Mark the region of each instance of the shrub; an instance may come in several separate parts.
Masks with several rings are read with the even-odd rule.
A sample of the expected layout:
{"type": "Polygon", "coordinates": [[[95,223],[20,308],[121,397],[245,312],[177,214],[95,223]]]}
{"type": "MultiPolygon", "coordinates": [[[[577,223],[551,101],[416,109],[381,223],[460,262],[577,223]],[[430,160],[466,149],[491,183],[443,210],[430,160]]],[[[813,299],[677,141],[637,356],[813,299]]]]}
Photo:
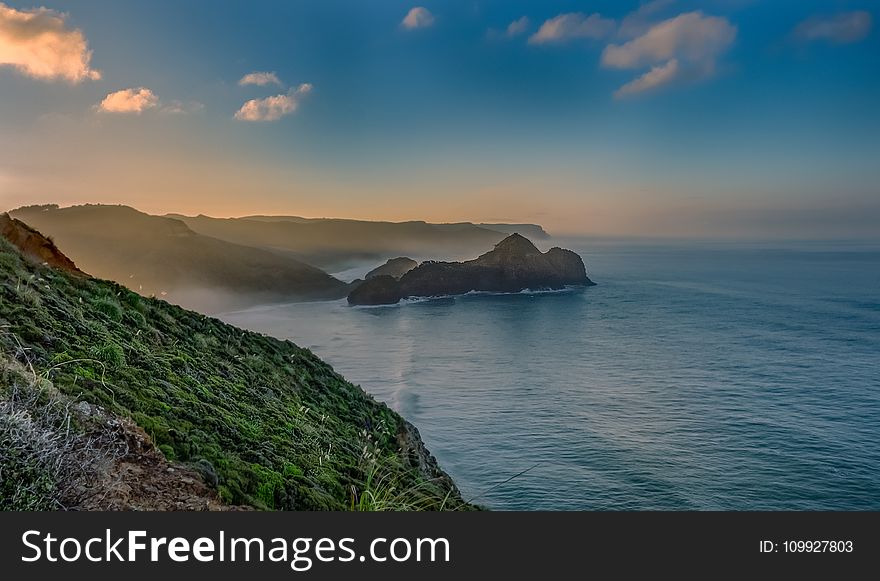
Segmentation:
{"type": "Polygon", "coordinates": [[[125,364],[125,355],[123,349],[116,343],[110,341],[106,341],[101,344],[92,348],[91,355],[96,359],[111,368],[122,368],[125,364]]]}
{"type": "Polygon", "coordinates": [[[103,298],[105,299],[99,299],[93,302],[92,305],[97,312],[102,314],[114,321],[121,321],[122,317],[122,310],[119,304],[114,299],[103,298]]]}

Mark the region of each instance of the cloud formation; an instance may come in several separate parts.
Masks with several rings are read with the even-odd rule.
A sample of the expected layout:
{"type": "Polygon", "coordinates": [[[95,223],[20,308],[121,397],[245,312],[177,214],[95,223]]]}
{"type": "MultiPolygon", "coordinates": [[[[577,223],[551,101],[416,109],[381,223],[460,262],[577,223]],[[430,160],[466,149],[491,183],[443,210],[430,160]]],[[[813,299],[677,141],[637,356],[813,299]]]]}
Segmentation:
{"type": "Polygon", "coordinates": [[[706,78],[715,72],[718,58],[731,47],[736,37],[737,29],[723,17],[706,16],[700,12],[689,12],[655,24],[641,35],[621,45],[607,45],[602,54],[601,61],[602,67],[616,69],[636,69],[652,67],[647,73],[623,86],[616,92],[616,96],[626,96],[663,86],[683,78],[696,79],[706,78]]]}
{"type": "Polygon", "coordinates": [[[184,102],[179,100],[173,100],[161,108],[160,112],[164,114],[177,115],[188,114],[200,112],[205,109],[205,105],[201,102],[195,101],[184,102]]]}
{"type": "Polygon", "coordinates": [[[656,66],[641,76],[621,86],[615,93],[615,97],[620,98],[630,95],[653,89],[670,83],[676,79],[679,73],[679,63],[675,58],[664,64],[656,66]]]}
{"type": "Polygon", "coordinates": [[[241,86],[252,85],[263,86],[270,85],[268,84],[282,85],[282,83],[274,72],[253,72],[243,76],[237,83],[241,86]]]}
{"type": "Polygon", "coordinates": [[[852,11],[824,17],[818,16],[806,20],[798,24],[793,33],[794,37],[799,40],[808,42],[813,41],[823,41],[840,44],[853,43],[862,40],[868,36],[872,27],[872,15],[865,11],[852,11]]]}
{"type": "Polygon", "coordinates": [[[149,89],[144,87],[139,88],[131,88],[118,91],[108,94],[97,107],[98,111],[109,113],[132,114],[140,114],[145,111],[159,106],[159,97],[149,89]]]}
{"type": "Polygon", "coordinates": [[[16,10],[0,2],[0,66],[8,66],[32,78],[42,80],[63,80],[73,83],[102,78],[100,72],[90,68],[92,53],[82,32],[77,29],[68,28],[65,15],[45,8],[26,10],[16,10]]]}
{"type": "Polygon", "coordinates": [[[234,118],[242,121],[257,122],[276,121],[296,111],[302,98],[307,95],[314,89],[310,83],[305,83],[285,94],[281,94],[260,99],[253,99],[245,102],[239,110],[234,114],[234,118]]]}
{"type": "Polygon", "coordinates": [[[601,39],[606,38],[613,34],[616,28],[615,20],[603,18],[600,14],[595,13],[588,16],[582,13],[565,13],[545,21],[536,33],[529,38],[529,44],[539,44],[565,42],[569,40],[586,38],[591,39],[601,39]]]}
{"type": "Polygon", "coordinates": [[[526,15],[520,18],[511,22],[504,29],[488,28],[486,35],[489,40],[510,40],[521,36],[527,33],[532,27],[531,21],[526,15]]]}
{"type": "Polygon", "coordinates": [[[625,16],[621,22],[617,32],[617,37],[625,39],[632,39],[645,33],[652,25],[657,15],[675,2],[675,0],[654,0],[642,3],[639,8],[625,16]]]}
{"type": "Polygon", "coordinates": [[[527,32],[531,25],[531,20],[526,16],[521,17],[521,18],[510,23],[506,29],[506,37],[513,38],[527,32]]]}
{"type": "Polygon", "coordinates": [[[434,16],[425,7],[415,7],[410,10],[401,22],[401,26],[410,30],[429,27],[433,25],[434,21],[434,16]]]}

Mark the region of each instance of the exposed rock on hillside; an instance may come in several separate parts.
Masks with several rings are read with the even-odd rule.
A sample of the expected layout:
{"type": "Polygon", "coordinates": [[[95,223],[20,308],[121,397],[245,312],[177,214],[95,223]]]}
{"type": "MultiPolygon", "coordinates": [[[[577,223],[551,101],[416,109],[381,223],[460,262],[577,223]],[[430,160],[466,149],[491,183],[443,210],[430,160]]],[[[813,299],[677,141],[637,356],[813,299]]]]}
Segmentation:
{"type": "Polygon", "coordinates": [[[0,235],[13,244],[25,256],[40,263],[44,263],[48,265],[74,274],[85,275],[72,261],[59,250],[52,240],[44,236],[38,231],[21,221],[11,217],[6,212],[0,215],[0,235]]]}

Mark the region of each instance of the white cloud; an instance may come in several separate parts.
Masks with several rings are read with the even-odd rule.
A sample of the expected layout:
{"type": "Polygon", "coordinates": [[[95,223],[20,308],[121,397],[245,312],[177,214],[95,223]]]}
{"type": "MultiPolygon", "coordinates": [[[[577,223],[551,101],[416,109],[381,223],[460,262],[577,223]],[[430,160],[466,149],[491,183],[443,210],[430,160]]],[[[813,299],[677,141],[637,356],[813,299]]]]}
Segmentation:
{"type": "Polygon", "coordinates": [[[239,110],[234,115],[235,119],[252,122],[275,121],[296,111],[302,98],[313,90],[313,86],[307,82],[285,94],[281,94],[260,99],[253,99],[245,102],[239,110]]]}
{"type": "Polygon", "coordinates": [[[511,22],[504,29],[488,28],[486,35],[489,40],[509,40],[520,36],[526,33],[532,28],[532,24],[530,20],[526,15],[520,18],[511,22]]]}
{"type": "Polygon", "coordinates": [[[678,61],[673,59],[664,64],[656,66],[641,76],[621,86],[615,93],[615,97],[620,98],[657,88],[672,82],[678,77],[680,71],[678,61]]]}
{"type": "Polygon", "coordinates": [[[204,110],[205,106],[202,102],[194,101],[184,102],[179,100],[173,100],[161,108],[161,113],[175,115],[196,113],[204,110]]]}
{"type": "Polygon", "coordinates": [[[538,31],[529,38],[529,44],[541,44],[555,42],[563,42],[568,40],[581,38],[598,39],[606,38],[614,32],[616,25],[614,20],[604,18],[597,14],[586,15],[582,13],[566,13],[557,16],[544,22],[538,31]]]}
{"type": "Polygon", "coordinates": [[[531,25],[530,19],[526,16],[521,17],[521,18],[510,23],[506,29],[506,36],[510,38],[520,35],[528,31],[531,25]]]}
{"type": "Polygon", "coordinates": [[[16,10],[0,2],[0,66],[11,67],[32,78],[43,80],[53,80],[62,79],[72,83],[100,79],[101,73],[89,67],[92,54],[81,30],[68,28],[65,15],[45,8],[26,10],[16,10]]]}
{"type": "Polygon", "coordinates": [[[700,12],[690,12],[664,21],[654,25],[642,35],[622,45],[608,45],[602,53],[602,66],[623,69],[638,68],[669,60],[676,57],[688,62],[712,65],[720,54],[729,48],[736,36],[737,29],[724,18],[705,16],[700,12]]]}
{"type": "Polygon", "coordinates": [[[159,105],[159,98],[148,88],[141,87],[139,88],[131,88],[118,91],[108,94],[97,107],[98,111],[112,113],[130,113],[139,114],[148,109],[154,108],[159,105]]]}
{"type": "Polygon", "coordinates": [[[654,18],[668,7],[676,2],[674,0],[655,0],[642,3],[639,8],[629,14],[622,20],[618,29],[617,37],[628,39],[634,38],[643,34],[652,26],[654,18]]]}
{"type": "Polygon", "coordinates": [[[430,11],[423,7],[415,7],[410,10],[404,18],[401,23],[404,28],[412,30],[412,29],[425,28],[432,26],[435,20],[430,11]]]}
{"type": "Polygon", "coordinates": [[[794,37],[803,41],[824,41],[841,44],[857,42],[867,37],[872,27],[872,15],[865,11],[853,11],[825,17],[814,17],[801,22],[794,30],[794,37]]]}
{"type": "Polygon", "coordinates": [[[243,76],[237,83],[241,86],[252,85],[263,86],[270,85],[268,84],[282,85],[281,81],[274,72],[253,72],[243,76]]]}
{"type": "Polygon", "coordinates": [[[685,78],[696,79],[708,77],[715,72],[718,58],[731,47],[736,37],[737,29],[724,18],[704,15],[700,12],[689,12],[653,25],[640,36],[621,45],[607,45],[602,54],[601,61],[602,67],[618,69],[635,69],[653,67],[650,71],[620,88],[616,94],[620,96],[629,95],[670,83],[676,79],[685,78]]]}

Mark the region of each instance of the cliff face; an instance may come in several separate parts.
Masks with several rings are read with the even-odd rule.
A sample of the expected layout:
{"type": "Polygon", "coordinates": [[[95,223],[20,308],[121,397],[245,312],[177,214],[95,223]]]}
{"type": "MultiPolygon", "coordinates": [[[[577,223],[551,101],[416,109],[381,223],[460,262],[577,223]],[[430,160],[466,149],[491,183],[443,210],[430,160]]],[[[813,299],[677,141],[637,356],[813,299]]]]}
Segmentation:
{"type": "Polygon", "coordinates": [[[587,276],[583,261],[576,253],[557,247],[544,254],[527,239],[518,234],[513,234],[496,245],[494,249],[473,260],[464,262],[426,262],[406,273],[397,282],[391,277],[378,277],[364,282],[348,296],[349,304],[362,305],[395,304],[403,298],[462,294],[472,291],[503,292],[517,292],[527,289],[560,289],[570,285],[589,286],[594,284],[587,276]]]}
{"type": "Polygon", "coordinates": [[[74,263],[58,249],[54,242],[26,224],[3,213],[0,217],[0,235],[10,242],[25,256],[39,263],[44,263],[72,274],[85,275],[74,263]]]}

